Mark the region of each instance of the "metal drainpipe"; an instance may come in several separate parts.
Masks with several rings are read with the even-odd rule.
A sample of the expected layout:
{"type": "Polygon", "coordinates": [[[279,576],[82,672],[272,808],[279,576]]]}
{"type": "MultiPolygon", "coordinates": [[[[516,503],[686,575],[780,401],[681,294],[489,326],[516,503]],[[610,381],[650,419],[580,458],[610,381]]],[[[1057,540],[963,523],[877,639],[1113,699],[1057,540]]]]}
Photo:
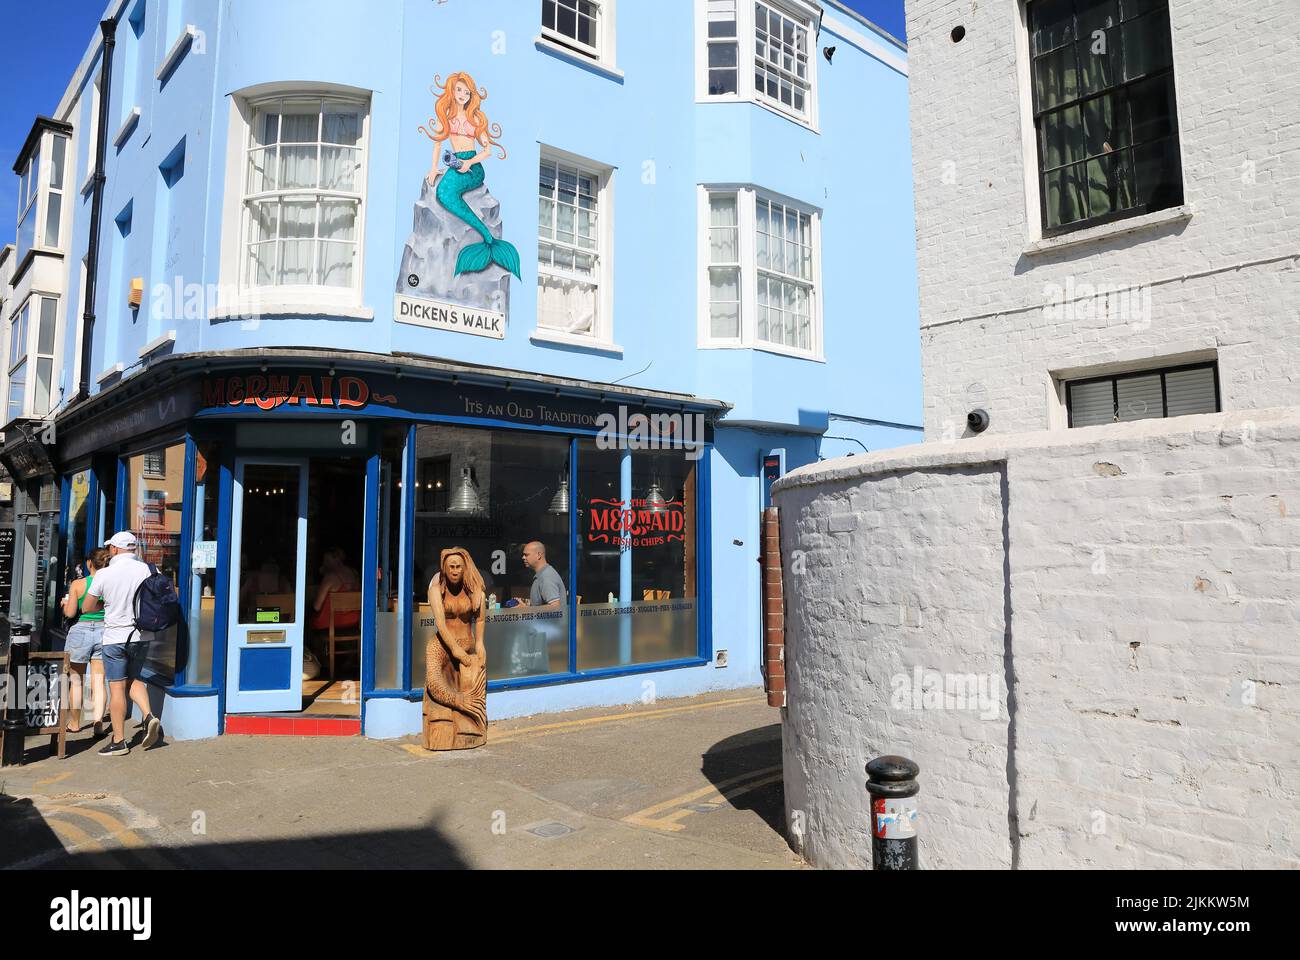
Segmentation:
{"type": "Polygon", "coordinates": [[[115,47],[116,20],[109,19],[100,22],[103,45],[100,69],[100,93],[95,171],[94,175],[91,219],[87,256],[87,276],[83,317],[79,383],[76,403],[89,398],[92,337],[96,318],[95,310],[104,186],[106,181],[105,170],[113,52],[115,47]]]}

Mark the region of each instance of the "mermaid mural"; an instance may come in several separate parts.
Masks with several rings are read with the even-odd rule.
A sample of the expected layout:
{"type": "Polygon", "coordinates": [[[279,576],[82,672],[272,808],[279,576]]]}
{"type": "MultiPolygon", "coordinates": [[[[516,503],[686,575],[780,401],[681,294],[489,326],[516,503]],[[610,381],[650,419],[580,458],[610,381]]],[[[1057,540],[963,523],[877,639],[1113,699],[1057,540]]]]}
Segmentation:
{"type": "Polygon", "coordinates": [[[436,96],[435,115],[419,130],[435,144],[433,163],[428,177],[429,183],[436,183],[436,199],[447,211],[469,224],[484,240],[466,247],[458,253],[455,274],[480,272],[494,262],[519,278],[519,256],[515,246],[493,236],[487,226],[464,200],[464,194],[483,186],[485,179],[483,161],[490,157],[494,148],[500,151],[500,160],[508,156],[498,140],[502,131],[499,124],[490,124],[480,106],[488,94],[478,88],[468,73],[459,72],[449,75],[445,86],[437,76],[431,91],[436,96]],[[448,140],[452,149],[441,156],[448,169],[438,180],[439,148],[448,140]],[[436,88],[442,86],[441,94],[436,88]]]}

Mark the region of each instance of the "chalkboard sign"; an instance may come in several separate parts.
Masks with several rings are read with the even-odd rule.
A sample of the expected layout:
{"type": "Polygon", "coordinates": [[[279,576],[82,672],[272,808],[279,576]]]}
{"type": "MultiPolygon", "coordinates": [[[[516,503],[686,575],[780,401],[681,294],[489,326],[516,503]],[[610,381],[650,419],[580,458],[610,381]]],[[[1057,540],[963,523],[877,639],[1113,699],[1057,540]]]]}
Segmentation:
{"type": "Polygon", "coordinates": [[[62,760],[66,755],[66,739],[70,692],[70,668],[66,652],[33,652],[28,654],[26,686],[23,692],[26,717],[26,735],[49,735],[51,749],[62,760]]]}

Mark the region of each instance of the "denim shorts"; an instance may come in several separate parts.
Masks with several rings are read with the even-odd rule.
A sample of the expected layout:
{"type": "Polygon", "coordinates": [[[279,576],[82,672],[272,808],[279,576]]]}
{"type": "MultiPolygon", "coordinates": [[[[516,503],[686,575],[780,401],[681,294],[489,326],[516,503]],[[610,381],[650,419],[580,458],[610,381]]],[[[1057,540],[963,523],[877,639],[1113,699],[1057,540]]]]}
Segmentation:
{"type": "Polygon", "coordinates": [[[107,644],[102,646],[105,677],[108,682],[139,679],[141,670],[146,661],[149,645],[145,642],[107,644]]]}
{"type": "Polygon", "coordinates": [[[104,627],[103,621],[92,621],[78,620],[69,629],[65,643],[65,648],[71,663],[84,664],[96,659],[102,659],[102,638],[104,627]]]}

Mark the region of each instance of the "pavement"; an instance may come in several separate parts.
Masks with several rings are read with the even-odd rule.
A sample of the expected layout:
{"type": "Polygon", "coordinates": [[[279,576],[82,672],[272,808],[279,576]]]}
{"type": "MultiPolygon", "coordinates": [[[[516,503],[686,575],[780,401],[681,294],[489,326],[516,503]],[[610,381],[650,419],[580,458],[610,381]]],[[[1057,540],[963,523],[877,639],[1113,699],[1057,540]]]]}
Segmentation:
{"type": "Polygon", "coordinates": [[[784,838],[780,719],[759,690],[742,690],[633,706],[542,715],[491,724],[487,746],[475,750],[431,755],[417,740],[230,736],[203,741],[169,742],[116,759],[99,758],[89,732],[69,736],[67,759],[48,756],[48,738],[29,738],[27,764],[0,770],[0,868],[555,868],[644,869],[672,868],[789,869],[804,866],[784,838]]]}

